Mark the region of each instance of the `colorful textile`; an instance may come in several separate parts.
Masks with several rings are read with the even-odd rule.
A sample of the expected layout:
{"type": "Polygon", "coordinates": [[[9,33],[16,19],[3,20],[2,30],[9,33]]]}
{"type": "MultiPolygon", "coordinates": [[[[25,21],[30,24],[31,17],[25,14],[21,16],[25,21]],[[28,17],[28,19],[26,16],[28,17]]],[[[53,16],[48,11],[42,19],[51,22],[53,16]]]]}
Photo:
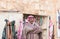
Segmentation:
{"type": "Polygon", "coordinates": [[[51,18],[49,20],[49,39],[52,39],[53,31],[53,24],[51,18]]]}
{"type": "Polygon", "coordinates": [[[6,24],[2,34],[2,39],[17,39],[15,28],[15,21],[10,22],[11,25],[8,25],[7,22],[9,21],[5,20],[6,22],[6,24]]]}
{"type": "Polygon", "coordinates": [[[17,34],[18,39],[21,39],[22,34],[23,24],[21,20],[20,23],[20,24],[17,34]]]}

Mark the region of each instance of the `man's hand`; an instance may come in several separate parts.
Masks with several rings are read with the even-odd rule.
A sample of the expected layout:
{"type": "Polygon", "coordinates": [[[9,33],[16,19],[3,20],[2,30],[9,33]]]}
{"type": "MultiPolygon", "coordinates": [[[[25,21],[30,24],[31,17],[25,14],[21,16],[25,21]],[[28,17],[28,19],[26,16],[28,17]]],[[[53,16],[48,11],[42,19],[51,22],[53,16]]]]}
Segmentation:
{"type": "Polygon", "coordinates": [[[36,30],[37,28],[38,27],[34,27],[33,30],[36,30]]]}

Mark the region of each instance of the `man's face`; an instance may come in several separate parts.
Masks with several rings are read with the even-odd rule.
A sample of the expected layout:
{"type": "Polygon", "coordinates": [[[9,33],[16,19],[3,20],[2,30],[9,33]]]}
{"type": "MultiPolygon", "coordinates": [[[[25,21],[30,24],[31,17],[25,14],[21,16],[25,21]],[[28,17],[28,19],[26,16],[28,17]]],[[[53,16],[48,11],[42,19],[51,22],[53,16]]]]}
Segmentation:
{"type": "Polygon", "coordinates": [[[34,17],[30,17],[29,20],[31,22],[35,21],[34,20],[34,17]]]}

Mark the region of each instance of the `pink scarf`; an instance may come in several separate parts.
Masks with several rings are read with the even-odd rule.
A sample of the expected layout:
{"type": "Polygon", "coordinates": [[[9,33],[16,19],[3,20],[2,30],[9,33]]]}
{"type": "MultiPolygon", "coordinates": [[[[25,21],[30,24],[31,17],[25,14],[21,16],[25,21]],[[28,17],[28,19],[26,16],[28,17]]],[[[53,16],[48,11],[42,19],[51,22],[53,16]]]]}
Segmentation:
{"type": "Polygon", "coordinates": [[[20,25],[17,33],[18,37],[17,35],[18,39],[21,39],[22,33],[23,25],[22,21],[20,21],[20,25]]]}

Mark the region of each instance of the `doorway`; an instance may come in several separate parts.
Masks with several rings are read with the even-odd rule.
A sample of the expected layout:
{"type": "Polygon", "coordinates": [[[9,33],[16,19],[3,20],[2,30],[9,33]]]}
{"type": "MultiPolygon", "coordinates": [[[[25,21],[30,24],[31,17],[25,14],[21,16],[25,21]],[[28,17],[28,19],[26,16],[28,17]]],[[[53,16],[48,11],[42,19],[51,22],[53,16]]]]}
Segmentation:
{"type": "Polygon", "coordinates": [[[23,14],[23,21],[25,25],[26,22],[28,21],[26,21],[28,16],[31,15],[35,17],[35,22],[39,24],[42,29],[43,30],[41,35],[43,39],[48,39],[48,35],[49,31],[48,33],[49,28],[48,30],[49,26],[48,28],[49,24],[49,17],[47,16],[37,15],[27,14],[23,14]],[[39,17],[39,21],[38,19],[39,17]]]}

